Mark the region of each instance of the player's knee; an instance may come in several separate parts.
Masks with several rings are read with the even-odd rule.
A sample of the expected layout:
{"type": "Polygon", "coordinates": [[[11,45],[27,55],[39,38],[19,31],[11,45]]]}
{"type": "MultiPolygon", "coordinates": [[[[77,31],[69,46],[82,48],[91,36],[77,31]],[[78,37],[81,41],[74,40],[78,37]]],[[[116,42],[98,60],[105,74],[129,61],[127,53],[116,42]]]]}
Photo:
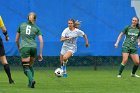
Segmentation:
{"type": "Polygon", "coordinates": [[[8,64],[7,60],[5,56],[2,56],[1,58],[1,62],[3,65],[8,64]]]}
{"type": "Polygon", "coordinates": [[[22,59],[22,63],[25,62],[29,62],[30,60],[30,58],[24,58],[26,59],[22,59]]]}
{"type": "Polygon", "coordinates": [[[9,63],[6,61],[2,62],[1,61],[2,65],[5,65],[9,63]]]}
{"type": "Polygon", "coordinates": [[[135,61],[135,65],[139,65],[140,63],[138,60],[136,63],[135,61]]]}
{"type": "Polygon", "coordinates": [[[128,63],[127,62],[127,59],[123,59],[122,62],[124,64],[128,63]]]}
{"type": "Polygon", "coordinates": [[[68,58],[65,56],[63,58],[64,62],[67,61],[68,58]]]}

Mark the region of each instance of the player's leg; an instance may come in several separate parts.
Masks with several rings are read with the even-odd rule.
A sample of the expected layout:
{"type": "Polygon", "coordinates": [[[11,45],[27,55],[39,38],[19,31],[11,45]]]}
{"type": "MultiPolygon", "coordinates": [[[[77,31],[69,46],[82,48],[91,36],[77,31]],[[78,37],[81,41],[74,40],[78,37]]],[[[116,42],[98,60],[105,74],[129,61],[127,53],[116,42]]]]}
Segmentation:
{"type": "Polygon", "coordinates": [[[34,71],[33,66],[35,59],[35,57],[30,57],[30,67],[29,67],[32,73],[33,78],[34,76],[34,71]]]}
{"type": "Polygon", "coordinates": [[[130,54],[131,57],[134,63],[134,67],[133,65],[131,76],[134,77],[140,77],[140,76],[139,76],[135,74],[138,68],[139,64],[139,58],[138,54],[130,54]]]}
{"type": "Polygon", "coordinates": [[[30,82],[29,83],[32,81],[33,81],[32,73],[29,67],[30,67],[30,62],[29,64],[30,60],[30,57],[26,57],[28,58],[22,58],[22,64],[24,72],[24,73],[27,77],[30,82]]]}
{"type": "Polygon", "coordinates": [[[0,37],[0,58],[2,65],[3,63],[4,69],[8,77],[10,85],[11,84],[15,83],[14,82],[11,76],[10,68],[5,55],[5,52],[2,40],[0,37]]]}
{"type": "MultiPolygon", "coordinates": [[[[33,65],[35,58],[31,57],[30,58],[30,63],[29,68],[31,72],[33,79],[34,77],[34,72],[33,65]]],[[[28,83],[28,87],[32,86],[31,85],[31,81],[29,79],[28,83]]]]}
{"type": "Polygon", "coordinates": [[[61,69],[63,69],[63,55],[60,54],[60,61],[61,69]]]}
{"type": "Polygon", "coordinates": [[[14,82],[11,76],[11,73],[9,65],[7,61],[6,56],[1,56],[0,59],[4,67],[4,69],[7,75],[9,80],[9,84],[14,84],[14,82]]]}
{"type": "Polygon", "coordinates": [[[33,66],[35,59],[35,58],[37,54],[37,49],[35,48],[31,48],[30,55],[31,55],[30,58],[30,69],[32,73],[33,78],[34,76],[34,71],[33,66]]]}
{"type": "Polygon", "coordinates": [[[66,65],[68,60],[72,55],[72,52],[71,51],[67,51],[63,56],[63,76],[66,77],[67,77],[66,65]]]}
{"type": "Polygon", "coordinates": [[[37,48],[31,48],[30,54],[31,52],[30,56],[31,54],[30,59],[30,70],[32,71],[32,75],[34,78],[34,71],[33,66],[35,59],[35,58],[37,54],[37,48]]]}
{"type": "Polygon", "coordinates": [[[118,76],[116,77],[121,77],[121,75],[123,71],[128,59],[129,53],[122,53],[122,63],[120,64],[118,76]]]}
{"type": "Polygon", "coordinates": [[[68,60],[72,55],[73,54],[72,51],[68,51],[64,54],[63,58],[63,62],[67,62],[68,60]]]}
{"type": "Polygon", "coordinates": [[[61,69],[63,70],[64,69],[65,71],[66,66],[63,65],[63,60],[64,62],[63,57],[63,56],[67,51],[68,50],[64,47],[62,47],[60,54],[60,61],[61,69]]]}
{"type": "MultiPolygon", "coordinates": [[[[31,48],[30,53],[30,67],[29,68],[32,73],[32,77],[34,78],[34,71],[33,66],[35,59],[35,58],[37,54],[37,49],[35,48],[31,48]]],[[[35,80],[34,80],[30,82],[30,85],[33,89],[35,86],[35,80]]]]}
{"type": "Polygon", "coordinates": [[[61,69],[63,69],[63,63],[64,59],[63,61],[63,56],[67,51],[68,50],[64,47],[61,48],[60,57],[60,61],[61,69]]]}
{"type": "Polygon", "coordinates": [[[27,48],[25,47],[20,50],[20,51],[22,59],[22,64],[24,72],[24,73],[27,77],[30,82],[34,81],[32,75],[32,73],[29,67],[30,67],[30,48],[27,48]]]}

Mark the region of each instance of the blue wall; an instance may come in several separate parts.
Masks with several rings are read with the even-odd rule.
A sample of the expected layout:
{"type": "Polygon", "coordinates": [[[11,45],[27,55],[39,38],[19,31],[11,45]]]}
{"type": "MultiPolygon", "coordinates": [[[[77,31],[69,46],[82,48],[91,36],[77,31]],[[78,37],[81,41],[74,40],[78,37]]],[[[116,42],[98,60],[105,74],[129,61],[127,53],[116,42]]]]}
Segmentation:
{"type": "Polygon", "coordinates": [[[37,16],[37,25],[39,26],[42,31],[44,40],[44,44],[43,55],[46,56],[59,56],[62,43],[60,41],[60,37],[63,30],[63,29],[67,27],[67,20],[71,18],[77,19],[81,21],[82,21],[81,28],[87,35],[89,39],[90,46],[89,48],[85,48],[85,43],[83,38],[79,38],[78,43],[78,50],[76,54],[74,55],[81,56],[120,56],[121,54],[121,45],[123,41],[123,38],[121,41],[118,49],[114,49],[114,44],[119,34],[125,26],[131,24],[131,18],[136,15],[135,11],[131,5],[131,0],[1,0],[0,14],[2,15],[3,19],[8,30],[9,36],[10,36],[10,40],[8,43],[3,39],[6,51],[6,55],[11,56],[15,55],[15,56],[19,55],[15,42],[15,38],[17,27],[23,22],[27,21],[27,14],[31,11],[32,11],[36,12],[37,16]]]}

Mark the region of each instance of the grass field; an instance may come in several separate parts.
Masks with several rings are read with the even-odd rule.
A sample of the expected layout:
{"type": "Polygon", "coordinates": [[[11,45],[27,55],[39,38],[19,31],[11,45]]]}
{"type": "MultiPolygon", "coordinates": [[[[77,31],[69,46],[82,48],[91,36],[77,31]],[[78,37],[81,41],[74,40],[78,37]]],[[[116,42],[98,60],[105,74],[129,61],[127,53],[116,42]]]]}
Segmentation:
{"type": "MultiPolygon", "coordinates": [[[[139,93],[140,91],[140,78],[136,78],[130,77],[130,73],[131,71],[130,69],[126,70],[124,70],[122,78],[118,78],[116,77],[117,69],[102,69],[98,68],[97,72],[92,69],[94,68],[90,68],[86,67],[87,68],[69,68],[68,71],[68,78],[59,78],[55,77],[52,69],[46,70],[48,69],[36,69],[35,72],[35,79],[37,83],[36,84],[35,88],[33,89],[27,87],[27,80],[22,71],[23,70],[12,70],[13,77],[16,83],[17,84],[11,85],[9,85],[7,79],[6,75],[2,69],[0,72],[0,93],[139,93]]],[[[140,72],[139,70],[138,73],[140,72]]]]}

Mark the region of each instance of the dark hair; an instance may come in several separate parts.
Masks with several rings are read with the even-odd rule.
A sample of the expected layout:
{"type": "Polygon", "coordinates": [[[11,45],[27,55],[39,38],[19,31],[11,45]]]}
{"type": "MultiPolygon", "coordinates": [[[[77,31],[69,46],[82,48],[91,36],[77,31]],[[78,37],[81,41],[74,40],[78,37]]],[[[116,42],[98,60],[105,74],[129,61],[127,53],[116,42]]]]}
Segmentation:
{"type": "Polygon", "coordinates": [[[29,21],[29,17],[32,13],[34,16],[34,20],[36,20],[36,16],[37,17],[35,13],[34,12],[30,12],[28,15],[27,19],[28,18],[29,21]]]}
{"type": "Polygon", "coordinates": [[[132,17],[135,18],[137,18],[138,22],[136,26],[139,30],[140,29],[139,18],[136,16],[132,17]]]}
{"type": "Polygon", "coordinates": [[[70,21],[74,22],[72,23],[75,24],[75,20],[71,18],[72,19],[67,20],[70,21]]]}

